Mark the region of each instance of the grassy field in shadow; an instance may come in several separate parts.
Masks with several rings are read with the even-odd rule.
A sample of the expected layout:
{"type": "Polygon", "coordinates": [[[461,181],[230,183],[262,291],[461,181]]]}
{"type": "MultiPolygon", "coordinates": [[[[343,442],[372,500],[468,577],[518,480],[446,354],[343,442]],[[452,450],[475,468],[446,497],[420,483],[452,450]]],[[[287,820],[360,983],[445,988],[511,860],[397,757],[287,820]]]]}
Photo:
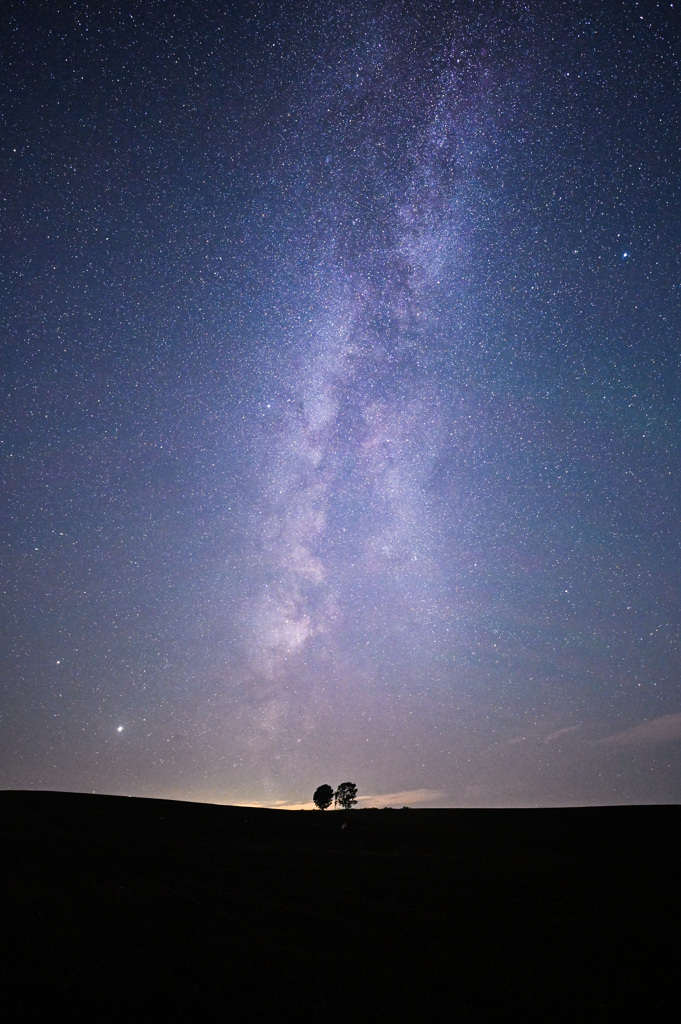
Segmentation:
{"type": "Polygon", "coordinates": [[[58,1011],[100,1019],[144,1011],[184,1019],[272,1020],[294,1013],[301,1019],[382,1019],[390,1014],[413,1020],[500,1018],[521,1009],[549,1020],[605,1020],[642,1010],[655,1018],[677,992],[679,896],[680,807],[626,807],[541,810],[438,810],[291,812],[64,793],[4,792],[0,796],[3,837],[1,964],[4,1006],[19,1014],[37,1002],[52,1016],[58,1011]]]}

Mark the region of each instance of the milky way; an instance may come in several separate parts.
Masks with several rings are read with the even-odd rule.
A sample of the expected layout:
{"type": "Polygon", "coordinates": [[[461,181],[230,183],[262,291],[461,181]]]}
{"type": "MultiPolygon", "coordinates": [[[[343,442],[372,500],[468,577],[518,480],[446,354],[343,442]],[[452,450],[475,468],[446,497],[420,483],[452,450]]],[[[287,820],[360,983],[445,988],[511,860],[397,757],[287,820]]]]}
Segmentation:
{"type": "Polygon", "coordinates": [[[679,34],[672,5],[393,4],[328,7],[148,5],[95,16],[85,8],[31,15],[11,4],[3,58],[3,393],[4,509],[0,784],[289,806],[308,802],[316,785],[354,779],[365,804],[500,805],[676,801],[681,791],[679,493],[679,34]]]}

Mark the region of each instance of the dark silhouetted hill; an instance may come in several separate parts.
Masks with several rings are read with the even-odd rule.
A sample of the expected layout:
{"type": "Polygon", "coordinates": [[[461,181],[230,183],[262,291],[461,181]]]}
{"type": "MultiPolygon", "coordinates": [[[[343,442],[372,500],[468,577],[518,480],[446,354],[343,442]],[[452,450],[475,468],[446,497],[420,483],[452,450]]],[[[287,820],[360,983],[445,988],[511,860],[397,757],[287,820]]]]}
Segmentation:
{"type": "Polygon", "coordinates": [[[19,1015],[38,1003],[52,1018],[65,1012],[104,1019],[149,1013],[187,1019],[268,1020],[296,1014],[298,1020],[357,1019],[471,1020],[521,1010],[547,1020],[605,1020],[643,1010],[654,1020],[676,990],[679,899],[678,860],[681,814],[679,807],[627,807],[542,810],[451,810],[286,812],[117,797],[37,792],[0,792],[2,831],[2,988],[4,1009],[19,1015]]]}

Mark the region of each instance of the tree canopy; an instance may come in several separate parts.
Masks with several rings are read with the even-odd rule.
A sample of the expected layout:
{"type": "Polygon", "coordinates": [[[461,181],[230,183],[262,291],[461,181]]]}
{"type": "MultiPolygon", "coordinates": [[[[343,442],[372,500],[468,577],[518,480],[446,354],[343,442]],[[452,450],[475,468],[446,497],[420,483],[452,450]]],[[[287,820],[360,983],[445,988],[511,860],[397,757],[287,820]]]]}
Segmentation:
{"type": "Polygon", "coordinates": [[[344,782],[339,785],[335,794],[335,802],[345,810],[351,809],[353,805],[357,803],[357,786],[351,782],[344,782]]]}
{"type": "Polygon", "coordinates": [[[329,807],[334,798],[334,792],[331,786],[327,784],[323,784],[317,788],[313,796],[313,801],[317,808],[323,811],[329,807]]]}

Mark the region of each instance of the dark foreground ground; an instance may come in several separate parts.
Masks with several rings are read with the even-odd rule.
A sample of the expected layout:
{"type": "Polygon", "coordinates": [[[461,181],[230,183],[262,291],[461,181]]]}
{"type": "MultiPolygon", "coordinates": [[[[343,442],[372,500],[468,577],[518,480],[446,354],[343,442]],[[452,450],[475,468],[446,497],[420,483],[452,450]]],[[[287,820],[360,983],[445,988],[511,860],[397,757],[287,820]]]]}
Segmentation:
{"type": "Polygon", "coordinates": [[[285,812],[100,796],[31,792],[0,792],[2,832],[0,990],[4,1020],[20,1019],[37,1002],[47,1018],[130,1019],[146,1012],[148,1019],[226,1020],[372,1020],[506,1019],[514,1010],[549,1021],[620,1019],[642,1010],[648,1019],[662,1019],[676,1000],[679,972],[679,848],[681,807],[647,807],[498,811],[431,810],[326,812],[285,812]]]}

